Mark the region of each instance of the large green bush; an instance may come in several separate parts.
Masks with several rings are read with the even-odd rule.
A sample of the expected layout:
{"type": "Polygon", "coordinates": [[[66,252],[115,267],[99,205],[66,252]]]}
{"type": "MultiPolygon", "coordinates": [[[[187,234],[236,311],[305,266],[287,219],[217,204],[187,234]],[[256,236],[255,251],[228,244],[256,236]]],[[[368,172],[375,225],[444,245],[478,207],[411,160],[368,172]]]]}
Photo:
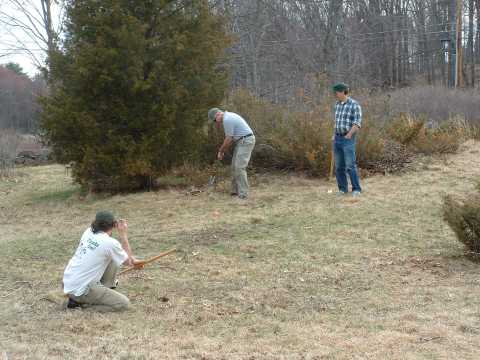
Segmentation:
{"type": "Polygon", "coordinates": [[[218,69],[218,61],[229,41],[225,33],[222,19],[210,13],[208,0],[178,1],[162,0],[143,1],[85,0],[75,1],[66,1],[68,15],[66,37],[63,43],[63,51],[51,57],[53,86],[52,93],[45,99],[42,125],[47,138],[59,162],[74,162],[74,174],[77,181],[94,191],[106,190],[113,191],[136,189],[150,187],[154,179],[175,165],[200,160],[207,139],[203,127],[207,109],[222,100],[227,84],[225,72],[218,69]]]}

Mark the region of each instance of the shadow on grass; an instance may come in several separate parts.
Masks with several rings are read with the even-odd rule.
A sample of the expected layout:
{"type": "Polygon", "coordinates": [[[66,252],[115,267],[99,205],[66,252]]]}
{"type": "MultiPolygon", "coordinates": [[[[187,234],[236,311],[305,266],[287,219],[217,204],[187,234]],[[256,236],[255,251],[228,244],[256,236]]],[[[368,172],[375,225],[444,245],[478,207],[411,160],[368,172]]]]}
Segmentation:
{"type": "Polygon", "coordinates": [[[35,194],[32,198],[32,202],[64,202],[74,197],[78,197],[80,194],[80,190],[77,186],[72,188],[66,189],[48,192],[39,194],[35,194]]]}
{"type": "Polygon", "coordinates": [[[192,184],[191,183],[186,177],[171,175],[166,175],[156,179],[155,184],[157,189],[163,189],[172,187],[177,188],[182,188],[187,187],[192,184]]]}

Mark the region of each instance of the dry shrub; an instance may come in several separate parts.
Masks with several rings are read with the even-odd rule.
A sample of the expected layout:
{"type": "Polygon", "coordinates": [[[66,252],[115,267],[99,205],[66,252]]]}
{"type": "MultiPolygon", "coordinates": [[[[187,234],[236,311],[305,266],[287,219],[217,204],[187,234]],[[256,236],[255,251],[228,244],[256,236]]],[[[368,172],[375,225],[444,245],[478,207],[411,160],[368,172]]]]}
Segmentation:
{"type": "MultiPolygon", "coordinates": [[[[246,90],[240,89],[231,94],[223,107],[228,111],[234,111],[244,116],[254,130],[258,141],[251,159],[255,168],[303,171],[315,176],[324,176],[328,175],[332,153],[333,116],[332,111],[334,99],[327,96],[314,100],[307,98],[304,91],[299,90],[296,98],[288,104],[282,105],[272,103],[254,96],[246,90]]],[[[358,137],[357,152],[358,166],[371,172],[392,173],[403,170],[412,160],[415,153],[423,153],[427,154],[455,152],[466,138],[473,136],[472,126],[460,117],[443,122],[439,125],[431,121],[427,124],[424,118],[406,113],[402,113],[390,120],[392,112],[390,108],[391,96],[369,94],[365,92],[357,95],[365,110],[361,132],[358,137]]]]}
{"type": "Polygon", "coordinates": [[[461,200],[450,196],[445,197],[443,212],[444,219],[456,234],[458,240],[466,246],[468,250],[480,256],[480,194],[477,194],[461,200]]]}
{"type": "Polygon", "coordinates": [[[428,129],[424,128],[419,134],[414,144],[417,151],[426,154],[434,154],[455,153],[463,142],[467,139],[471,137],[471,133],[470,126],[467,125],[464,120],[456,118],[443,122],[439,126],[432,129],[428,129]]]}
{"type": "Polygon", "coordinates": [[[480,125],[473,125],[470,130],[471,131],[471,135],[472,139],[474,139],[478,141],[480,141],[480,125]]]}
{"type": "Polygon", "coordinates": [[[472,127],[463,119],[458,117],[445,121],[438,125],[427,127],[425,119],[420,118],[416,118],[408,114],[403,113],[394,118],[387,128],[387,134],[394,140],[406,146],[412,151],[425,154],[434,154],[453,153],[457,151],[462,142],[472,137],[472,127]]]}
{"type": "Polygon", "coordinates": [[[450,132],[446,129],[438,129],[434,131],[425,131],[420,134],[415,145],[416,150],[421,153],[428,154],[434,154],[455,153],[460,146],[463,140],[456,135],[456,129],[454,129],[450,132]]]}
{"type": "Polygon", "coordinates": [[[287,120],[287,117],[282,106],[275,105],[268,101],[254,96],[248,91],[244,89],[238,89],[229,96],[224,107],[227,111],[232,111],[242,115],[246,119],[250,126],[254,129],[257,139],[267,137],[271,133],[273,129],[287,120]]]}
{"type": "Polygon", "coordinates": [[[256,167],[309,172],[313,175],[327,175],[329,167],[331,152],[331,138],[333,131],[333,123],[331,119],[331,105],[312,105],[309,111],[298,111],[290,110],[287,106],[277,105],[257,98],[244,90],[239,90],[231,96],[227,105],[227,109],[242,114],[253,128],[257,138],[257,144],[253,156],[253,162],[256,167]]]}
{"type": "Polygon", "coordinates": [[[382,159],[385,147],[385,143],[383,134],[379,128],[367,118],[362,119],[362,127],[360,132],[357,138],[357,144],[356,148],[357,156],[357,161],[360,167],[367,167],[367,164],[373,163],[382,159]]]}
{"type": "Polygon", "coordinates": [[[395,141],[401,144],[408,146],[415,142],[420,133],[424,128],[425,124],[424,120],[414,118],[408,114],[402,113],[392,120],[387,128],[387,134],[395,141]]]}
{"type": "MultiPolygon", "coordinates": [[[[253,156],[253,165],[258,168],[303,171],[315,176],[328,176],[332,152],[333,116],[332,112],[333,98],[326,98],[321,102],[315,102],[302,96],[295,100],[299,104],[275,105],[267,101],[258,99],[245,90],[239,90],[231,95],[226,105],[227,110],[238,112],[247,119],[254,129],[257,137],[257,143],[253,156]],[[291,109],[302,109],[301,111],[291,109]]],[[[383,128],[384,118],[380,116],[370,116],[371,112],[366,111],[364,116],[361,133],[358,137],[357,152],[358,166],[372,172],[395,172],[401,170],[411,161],[412,155],[405,147],[385,139],[383,128]]],[[[385,106],[383,99],[377,98],[379,102],[385,106]]]]}
{"type": "Polygon", "coordinates": [[[393,173],[401,171],[413,160],[414,153],[404,144],[410,142],[409,138],[416,136],[416,126],[407,115],[402,115],[388,126],[386,134],[382,125],[385,121],[381,118],[375,117],[373,121],[370,117],[364,118],[357,146],[357,160],[359,167],[374,173],[393,173]]]}
{"type": "Polygon", "coordinates": [[[453,153],[457,151],[460,145],[459,139],[453,134],[449,133],[446,131],[439,130],[437,131],[422,131],[419,135],[415,142],[414,146],[417,152],[429,155],[435,154],[448,153],[453,153]]]}
{"type": "Polygon", "coordinates": [[[300,171],[307,171],[314,175],[324,175],[328,173],[329,163],[329,157],[331,153],[331,135],[333,131],[332,124],[326,119],[322,117],[324,113],[317,110],[310,112],[291,112],[286,120],[274,127],[265,140],[280,153],[285,161],[285,167],[300,171]]]}

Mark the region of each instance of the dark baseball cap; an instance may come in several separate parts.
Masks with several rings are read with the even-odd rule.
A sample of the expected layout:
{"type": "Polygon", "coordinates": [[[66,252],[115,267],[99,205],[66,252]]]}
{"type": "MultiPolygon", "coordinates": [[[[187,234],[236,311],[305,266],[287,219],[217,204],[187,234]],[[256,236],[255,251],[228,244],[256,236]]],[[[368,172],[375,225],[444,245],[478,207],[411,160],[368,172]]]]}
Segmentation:
{"type": "Polygon", "coordinates": [[[349,86],[347,84],[343,83],[336,83],[333,87],[333,91],[336,92],[342,92],[347,91],[349,90],[349,86]]]}
{"type": "Polygon", "coordinates": [[[108,211],[100,211],[96,213],[95,219],[95,223],[100,224],[108,225],[113,226],[116,220],[112,212],[108,211]]]}

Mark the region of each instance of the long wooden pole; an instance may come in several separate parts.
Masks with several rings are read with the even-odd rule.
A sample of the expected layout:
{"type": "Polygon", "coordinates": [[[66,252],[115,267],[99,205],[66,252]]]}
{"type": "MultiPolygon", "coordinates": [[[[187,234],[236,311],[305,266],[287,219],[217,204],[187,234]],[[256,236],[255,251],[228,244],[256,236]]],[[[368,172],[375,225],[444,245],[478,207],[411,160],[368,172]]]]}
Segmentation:
{"type": "MultiPolygon", "coordinates": [[[[143,265],[153,262],[176,251],[176,248],[172,248],[174,249],[169,250],[151,258],[143,262],[143,265]]],[[[139,267],[132,266],[120,272],[118,275],[121,275],[137,268],[139,267]]]]}

